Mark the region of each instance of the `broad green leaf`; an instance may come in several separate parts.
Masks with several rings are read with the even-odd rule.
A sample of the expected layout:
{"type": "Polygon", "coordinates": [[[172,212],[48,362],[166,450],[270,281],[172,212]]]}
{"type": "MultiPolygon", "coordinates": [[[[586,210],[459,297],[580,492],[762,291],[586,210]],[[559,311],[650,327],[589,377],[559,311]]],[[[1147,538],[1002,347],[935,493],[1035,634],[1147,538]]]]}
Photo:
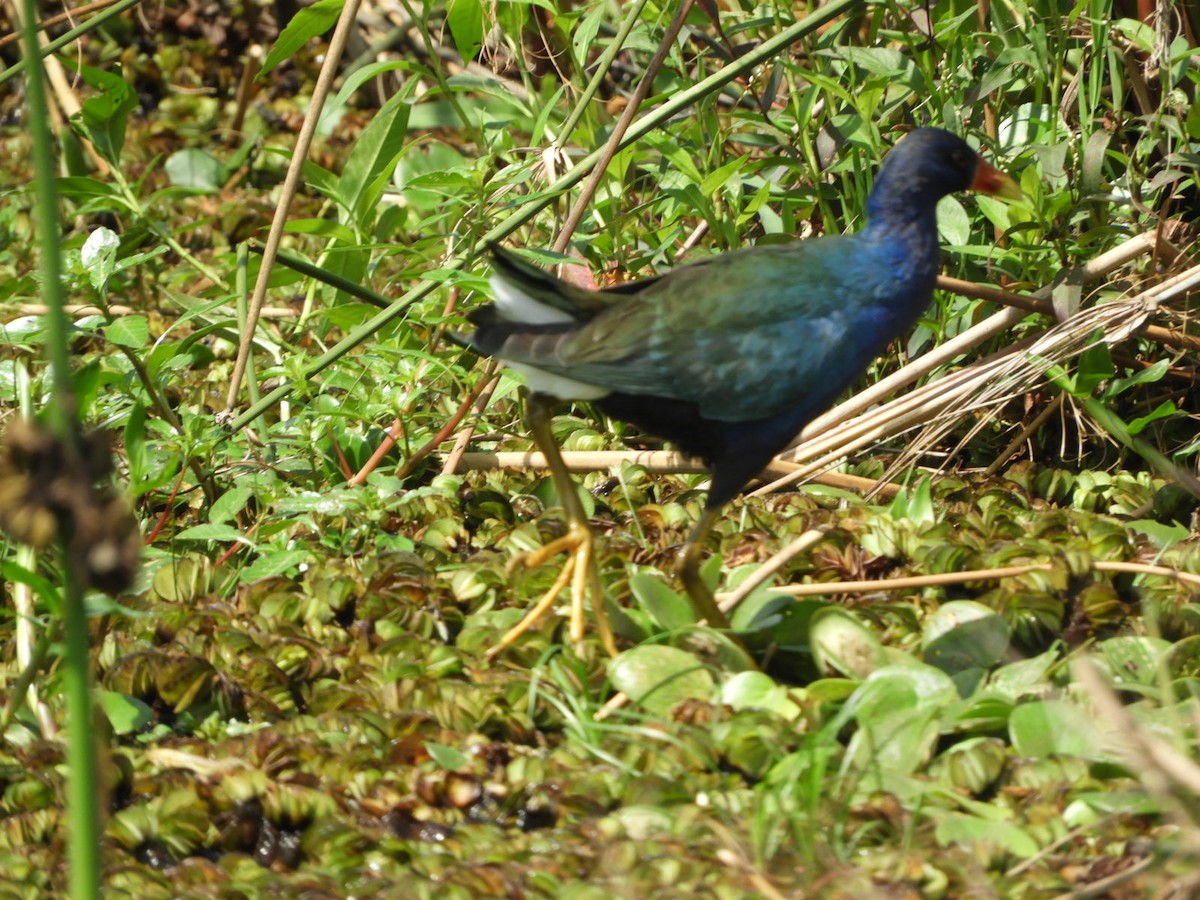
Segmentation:
{"type": "Polygon", "coordinates": [[[686,597],[670,588],[661,578],[646,572],[638,572],[629,579],[630,588],[640,607],[649,614],[659,627],[668,630],[676,630],[695,624],[696,618],[694,610],[690,602],[686,597]]]}
{"type": "Polygon", "coordinates": [[[1074,393],[1078,396],[1090,397],[1099,383],[1114,376],[1116,371],[1107,345],[1102,342],[1097,342],[1080,354],[1074,381],[1074,393]]]}
{"type": "Polygon", "coordinates": [[[736,710],[749,709],[764,709],[775,713],[789,720],[797,720],[802,710],[789,696],[788,690],[765,673],[758,671],[742,671],[728,678],[721,686],[720,701],[736,710]]]}
{"type": "Polygon", "coordinates": [[[940,200],[937,206],[937,221],[939,233],[945,243],[954,246],[965,246],[970,242],[971,230],[970,218],[961,203],[954,197],[947,195],[940,200]]]}
{"type": "Polygon", "coordinates": [[[576,25],[572,33],[572,48],[576,64],[581,70],[589,65],[589,58],[595,47],[595,38],[607,13],[604,4],[596,4],[576,25]]]}
{"type": "Polygon", "coordinates": [[[371,122],[356,142],[339,179],[339,194],[360,229],[367,219],[371,217],[383,187],[391,178],[396,161],[403,149],[411,106],[411,95],[417,83],[415,79],[407,83],[404,90],[392,96],[372,118],[371,122]]]}
{"type": "Polygon", "coordinates": [[[812,614],[810,625],[810,639],[814,661],[822,675],[837,673],[861,679],[886,663],[886,656],[876,636],[850,613],[837,607],[823,607],[812,614]]]}
{"type": "Polygon", "coordinates": [[[987,669],[999,662],[1007,651],[1012,632],[1005,620],[992,609],[974,601],[952,601],[941,606],[927,621],[922,637],[925,661],[947,673],[961,672],[973,668],[987,669]]]}
{"type": "Polygon", "coordinates": [[[128,695],[113,691],[98,691],[99,703],[114,732],[119,735],[127,735],[140,730],[152,721],[153,713],[150,707],[142,701],[128,695]]]}
{"type": "Polygon", "coordinates": [[[233,520],[251,498],[255,496],[254,488],[247,486],[235,486],[226,491],[212,505],[209,512],[209,522],[215,524],[222,524],[233,520]]]}
{"type": "Polygon", "coordinates": [[[951,844],[988,847],[1021,858],[1031,857],[1039,852],[1039,845],[1030,835],[1012,823],[956,814],[950,814],[940,820],[936,828],[936,838],[943,846],[951,844]]]}
{"type": "Polygon", "coordinates": [[[1170,360],[1165,358],[1156,361],[1145,368],[1138,370],[1128,377],[1119,377],[1113,378],[1104,393],[1105,398],[1115,397],[1135,385],[1158,382],[1164,377],[1170,367],[1170,360]]]}
{"type": "Polygon", "coordinates": [[[132,349],[140,349],[147,346],[150,341],[150,334],[149,323],[145,316],[138,315],[126,315],[115,319],[105,330],[106,337],[112,343],[132,349]]]}
{"type": "Polygon", "coordinates": [[[1024,757],[1045,758],[1057,755],[1070,756],[1091,760],[1101,758],[1101,738],[1094,722],[1083,709],[1066,700],[1054,699],[1018,705],[1009,716],[1009,727],[1010,738],[1015,751],[1024,757]]]}
{"type": "Polygon", "coordinates": [[[905,774],[916,772],[931,758],[939,733],[936,704],[920,697],[914,684],[901,678],[883,678],[869,681],[861,685],[847,703],[847,711],[852,713],[858,726],[847,749],[844,767],[865,770],[878,769],[882,771],[905,774]]]}
{"type": "Polygon", "coordinates": [[[435,763],[445,770],[454,771],[461,771],[467,769],[470,764],[470,757],[457,748],[431,741],[425,741],[425,748],[435,763]]]}
{"type": "Polygon", "coordinates": [[[98,92],[84,101],[79,112],[71,120],[80,128],[99,154],[113,167],[120,168],[120,156],[124,142],[128,115],[138,104],[137,95],[122,77],[120,65],[115,65],[110,73],[87,66],[82,66],[82,74],[86,82],[98,92]]]}
{"type": "Polygon", "coordinates": [[[91,177],[75,176],[68,176],[55,179],[56,188],[65,196],[80,200],[97,197],[117,199],[119,190],[116,186],[91,177]]]}
{"type": "Polygon", "coordinates": [[[80,262],[88,274],[90,282],[97,292],[103,294],[108,281],[116,266],[116,256],[120,241],[118,236],[113,230],[100,226],[89,235],[80,252],[80,262]]]}
{"type": "Polygon", "coordinates": [[[1179,411],[1172,400],[1164,400],[1161,404],[1148,414],[1133,419],[1127,423],[1127,429],[1131,435],[1137,435],[1150,424],[1161,419],[1168,418],[1179,411]]]}
{"type": "Polygon", "coordinates": [[[1132,684],[1147,686],[1156,685],[1160,671],[1160,665],[1172,647],[1171,643],[1161,638],[1139,635],[1121,635],[1099,642],[1094,648],[1106,668],[1115,688],[1120,689],[1123,685],[1132,684]]]}
{"type": "Polygon", "coordinates": [[[199,148],[185,148],[174,153],[165,161],[164,168],[172,184],[177,187],[214,192],[219,191],[228,179],[229,172],[225,164],[207,151],[199,148]]]}
{"type": "Polygon", "coordinates": [[[885,681],[893,685],[903,684],[910,688],[914,697],[923,703],[929,703],[939,707],[959,700],[953,681],[942,671],[932,666],[913,661],[907,661],[901,664],[893,664],[882,667],[869,675],[864,686],[878,682],[885,681]]]}
{"type": "Polygon", "coordinates": [[[688,699],[711,700],[716,686],[711,674],[692,654],[680,649],[661,645],[643,645],[624,652],[609,662],[608,673],[613,685],[652,714],[666,716],[681,702],[688,699]]]}
{"type": "Polygon", "coordinates": [[[264,579],[284,575],[311,559],[313,554],[307,550],[284,550],[280,551],[261,551],[259,557],[240,570],[238,576],[240,581],[247,584],[264,579]]]}
{"type": "Polygon", "coordinates": [[[483,30],[483,9],[480,0],[449,0],[446,13],[447,21],[457,50],[464,61],[469,63],[477,56],[482,46],[483,30]]]}
{"type": "Polygon", "coordinates": [[[1053,647],[1038,656],[1010,663],[995,670],[990,676],[988,682],[989,693],[998,693],[1011,700],[1016,700],[1023,692],[1047,686],[1047,674],[1052,666],[1058,661],[1060,653],[1057,647],[1053,647]]]}

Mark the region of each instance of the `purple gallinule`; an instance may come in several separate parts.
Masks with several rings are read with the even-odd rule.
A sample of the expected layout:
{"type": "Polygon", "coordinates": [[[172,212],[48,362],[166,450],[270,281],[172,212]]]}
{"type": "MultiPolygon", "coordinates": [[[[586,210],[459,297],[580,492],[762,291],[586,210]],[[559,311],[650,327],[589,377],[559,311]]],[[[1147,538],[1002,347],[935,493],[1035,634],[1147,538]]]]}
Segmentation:
{"type": "Polygon", "coordinates": [[[940,262],[935,207],[942,196],[967,189],[1019,198],[1017,184],[978,156],[961,138],[938,128],[921,128],[906,135],[886,157],[867,203],[867,224],[860,232],[720,254],[647,279],[593,292],[565,282],[492,244],[494,302],[467,315],[477,330],[464,340],[480,354],[496,357],[525,376],[527,420],[534,439],[544,452],[569,521],[568,533],[525,559],[533,566],[566,549],[572,553],[553,587],[495,649],[498,653],[540,617],[570,581],[573,600],[571,639],[582,638],[584,589],[590,579],[600,635],[607,652],[616,653],[591,557],[591,532],[550,430],[550,407],[561,400],[588,400],[605,413],[667,439],[708,464],[713,474],[705,508],[688,539],[679,574],[700,618],[716,629],[729,624],[698,573],[703,543],[721,508],[814,418],[836,399],[892,340],[906,331],[930,302],[940,262]]]}

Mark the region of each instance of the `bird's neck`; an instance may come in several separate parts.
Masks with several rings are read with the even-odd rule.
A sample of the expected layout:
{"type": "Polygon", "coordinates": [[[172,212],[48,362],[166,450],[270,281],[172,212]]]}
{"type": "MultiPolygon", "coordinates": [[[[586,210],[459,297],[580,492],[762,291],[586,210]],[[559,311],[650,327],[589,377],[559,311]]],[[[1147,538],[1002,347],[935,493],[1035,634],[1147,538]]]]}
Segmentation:
{"type": "Polygon", "coordinates": [[[902,214],[894,210],[874,213],[861,233],[861,239],[873,248],[873,253],[892,279],[910,283],[915,287],[935,278],[940,256],[935,209],[924,207],[910,208],[902,214]]]}

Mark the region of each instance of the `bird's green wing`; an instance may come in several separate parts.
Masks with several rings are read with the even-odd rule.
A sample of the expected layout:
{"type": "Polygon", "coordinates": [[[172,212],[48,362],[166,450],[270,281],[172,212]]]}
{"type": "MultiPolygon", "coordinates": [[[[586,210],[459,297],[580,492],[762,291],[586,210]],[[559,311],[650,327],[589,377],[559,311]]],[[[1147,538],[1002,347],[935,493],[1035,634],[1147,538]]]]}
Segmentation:
{"type": "Polygon", "coordinates": [[[852,238],[836,237],[727,254],[672,271],[555,342],[554,351],[518,361],[616,391],[695,402],[707,417],[738,422],[775,414],[804,393],[830,385],[836,394],[878,350],[868,339],[848,349],[845,335],[859,331],[878,333],[879,293],[886,293],[890,279],[863,269],[861,246],[852,238]]]}

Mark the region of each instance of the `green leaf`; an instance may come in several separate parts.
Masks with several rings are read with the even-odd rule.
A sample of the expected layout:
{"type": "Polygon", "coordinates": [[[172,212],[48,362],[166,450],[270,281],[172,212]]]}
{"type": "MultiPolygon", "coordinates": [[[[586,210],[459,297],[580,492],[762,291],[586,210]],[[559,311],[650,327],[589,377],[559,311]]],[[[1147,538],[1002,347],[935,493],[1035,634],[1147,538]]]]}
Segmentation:
{"type": "Polygon", "coordinates": [[[98,691],[98,697],[100,705],[114,732],[118,735],[127,735],[140,730],[152,722],[153,711],[147,704],[131,696],[113,691],[98,691]]]}
{"type": "Polygon", "coordinates": [[[823,607],[812,614],[810,625],[810,639],[814,662],[822,674],[842,674],[855,678],[863,678],[886,663],[886,656],[880,643],[873,633],[849,612],[837,607],[823,607]]]}
{"type": "Polygon", "coordinates": [[[696,618],[694,610],[689,600],[681,594],[671,589],[661,578],[646,572],[638,572],[629,579],[630,588],[640,607],[647,612],[659,627],[668,630],[676,630],[695,624],[696,618]]]}
{"type": "Polygon", "coordinates": [[[150,338],[150,332],[148,319],[140,315],[128,315],[115,319],[105,330],[105,335],[110,342],[115,344],[133,349],[139,349],[148,345],[150,338]]]}
{"type": "Polygon", "coordinates": [[[1055,699],[1028,703],[1015,707],[1009,718],[1009,734],[1014,748],[1020,755],[1033,758],[1044,758],[1056,755],[1073,756],[1091,760],[1101,758],[1101,740],[1095,724],[1084,710],[1068,701],[1055,699]]]}
{"type": "Polygon", "coordinates": [[[108,72],[87,66],[81,67],[84,81],[99,92],[83,101],[80,112],[71,119],[103,158],[115,168],[120,168],[119,159],[124,142],[128,114],[137,107],[137,95],[122,77],[120,65],[114,65],[113,70],[108,72]]]}
{"type": "Polygon", "coordinates": [[[1108,346],[1101,342],[1097,342],[1081,353],[1079,357],[1077,371],[1075,375],[1073,392],[1076,396],[1090,397],[1096,388],[1101,382],[1114,376],[1116,372],[1108,346]]]}
{"type": "Polygon", "coordinates": [[[61,598],[58,588],[48,579],[12,561],[0,562],[0,574],[5,580],[14,584],[24,584],[31,589],[57,613],[61,606],[61,598]]]}
{"type": "Polygon", "coordinates": [[[404,90],[392,96],[373,117],[370,124],[356,142],[338,182],[338,193],[361,230],[368,231],[364,224],[373,217],[376,205],[384,187],[391,177],[397,160],[404,146],[411,107],[411,94],[417,83],[415,79],[408,82],[404,90]]]}
{"type": "Polygon", "coordinates": [[[232,488],[220,496],[212,505],[209,512],[209,522],[215,524],[222,524],[233,520],[255,494],[254,488],[246,486],[232,488]]]}
{"type": "Polygon", "coordinates": [[[288,222],[285,227],[286,231],[290,233],[310,235],[338,241],[350,245],[355,239],[355,235],[352,229],[341,223],[328,219],[295,219],[288,222]]]}
{"type": "Polygon", "coordinates": [[[276,552],[262,552],[259,557],[239,571],[238,578],[242,583],[249,584],[267,578],[275,577],[289,573],[305,562],[311,559],[312,554],[306,550],[285,550],[276,552]]]}
{"type": "Polygon", "coordinates": [[[897,494],[890,508],[891,515],[898,520],[907,520],[919,525],[928,526],[936,523],[936,517],[933,506],[931,480],[927,475],[922,477],[914,489],[897,494]]]}
{"type": "Polygon", "coordinates": [[[1172,647],[1171,643],[1161,638],[1135,635],[1121,635],[1100,642],[1095,649],[1106,666],[1114,688],[1121,689],[1130,685],[1153,686],[1157,684],[1160,665],[1172,647]]]}
{"type": "Polygon", "coordinates": [[[1010,700],[1015,700],[1024,692],[1047,687],[1046,677],[1051,667],[1057,662],[1060,655],[1058,647],[1053,647],[1038,656],[1010,663],[995,670],[990,676],[988,682],[989,692],[998,694],[1010,700]]]}
{"type": "Polygon", "coordinates": [[[888,666],[880,669],[857,689],[847,703],[846,710],[857,720],[858,728],[847,750],[846,765],[864,769],[877,767],[883,771],[912,774],[931,758],[939,732],[937,719],[941,706],[957,697],[957,691],[949,678],[931,667],[888,666]]]}
{"type": "Polygon", "coordinates": [[[721,702],[730,706],[735,710],[750,709],[764,709],[775,713],[789,720],[796,720],[801,715],[801,708],[791,700],[785,687],[777,683],[768,674],[758,671],[744,671],[735,674],[721,685],[721,702]]]}
{"type": "Polygon", "coordinates": [[[957,814],[950,814],[940,820],[936,829],[936,838],[942,845],[955,844],[974,846],[991,847],[1020,858],[1027,858],[1036,855],[1040,849],[1036,841],[1027,833],[1011,823],[957,814]]]}
{"type": "Polygon", "coordinates": [[[80,252],[80,263],[88,274],[90,282],[97,292],[103,294],[108,281],[116,266],[116,256],[120,241],[118,236],[113,230],[100,226],[89,235],[80,252]]]}
{"type": "Polygon", "coordinates": [[[1009,646],[1012,631],[1002,617],[985,605],[974,601],[951,601],[939,607],[926,624],[922,637],[925,661],[943,671],[952,674],[974,668],[989,669],[1003,658],[1009,646]]]}
{"type": "Polygon", "coordinates": [[[461,771],[467,769],[470,763],[470,757],[465,754],[457,748],[430,741],[425,741],[425,748],[435,763],[445,770],[454,771],[461,771]]]}
{"type": "Polygon", "coordinates": [[[446,11],[447,21],[456,47],[463,60],[468,63],[474,60],[482,47],[483,29],[483,8],[479,0],[450,0],[446,11]]]}
{"type": "Polygon", "coordinates": [[[105,198],[118,200],[119,189],[114,185],[90,177],[76,176],[68,176],[56,179],[55,183],[60,193],[69,198],[81,201],[92,198],[105,198]]]}
{"type": "Polygon", "coordinates": [[[188,540],[251,543],[239,529],[219,524],[201,524],[187,528],[175,535],[175,540],[188,540]]]}
{"type": "Polygon", "coordinates": [[[942,198],[937,205],[937,222],[939,232],[944,242],[952,246],[966,246],[970,241],[971,230],[970,218],[962,204],[956,199],[949,195],[942,198]]]}
{"type": "Polygon", "coordinates": [[[222,162],[206,150],[195,148],[187,148],[173,153],[164,164],[165,171],[173,186],[212,192],[218,192],[229,178],[229,170],[222,162]]]}
{"type": "Polygon", "coordinates": [[[958,743],[939,756],[930,767],[932,774],[949,787],[957,789],[965,789],[976,795],[981,793],[997,780],[1004,769],[1007,758],[1007,748],[1002,740],[992,737],[975,737],[958,743]]]}
{"type": "Polygon", "coordinates": [[[1117,396],[1132,387],[1138,385],[1157,382],[1163,378],[1168,370],[1170,363],[1170,359],[1161,359],[1127,377],[1113,378],[1104,393],[1105,399],[1117,396]]]}
{"type": "Polygon", "coordinates": [[[715,689],[715,683],[709,671],[691,654],[681,649],[659,645],[643,645],[624,652],[609,662],[608,673],[613,685],[652,714],[667,717],[680,702],[689,699],[711,700],[715,689]]]}
{"type": "Polygon", "coordinates": [[[292,56],[312,38],[323,34],[334,26],[344,6],[344,0],[318,0],[310,6],[300,9],[280,34],[267,56],[257,77],[260,80],[282,62],[292,56]]]}
{"type": "Polygon", "coordinates": [[[1164,400],[1157,408],[1146,415],[1135,418],[1126,425],[1130,435],[1137,435],[1148,425],[1158,420],[1170,417],[1179,411],[1172,400],[1164,400]]]}

